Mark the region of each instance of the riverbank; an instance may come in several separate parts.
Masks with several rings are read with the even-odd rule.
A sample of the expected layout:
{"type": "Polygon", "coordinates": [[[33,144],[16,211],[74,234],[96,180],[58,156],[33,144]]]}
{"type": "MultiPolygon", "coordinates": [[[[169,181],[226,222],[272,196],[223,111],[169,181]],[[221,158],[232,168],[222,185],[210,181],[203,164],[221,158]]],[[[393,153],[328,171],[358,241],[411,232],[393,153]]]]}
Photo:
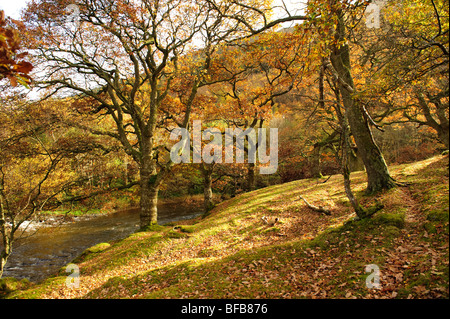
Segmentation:
{"type": "MultiPolygon", "coordinates": [[[[83,207],[73,210],[65,210],[43,211],[36,215],[32,220],[23,222],[19,230],[33,231],[43,227],[56,227],[71,223],[89,220],[101,216],[106,216],[115,213],[124,211],[137,210],[139,209],[138,205],[136,204],[132,206],[120,206],[114,205],[115,209],[102,209],[83,207]]],[[[203,199],[202,195],[192,195],[180,197],[159,199],[159,206],[172,206],[187,205],[192,206],[194,210],[202,211],[203,207],[203,199]]]]}
{"type": "Polygon", "coordinates": [[[357,221],[345,194],[341,175],[331,176],[326,183],[315,179],[301,180],[257,190],[221,203],[205,218],[164,226],[156,226],[144,232],[137,232],[120,241],[113,242],[106,250],[86,254],[75,262],[80,270],[80,287],[66,287],[66,274],[62,269],[58,275],[28,289],[10,293],[9,298],[264,298],[448,298],[449,234],[448,157],[438,156],[427,160],[390,167],[390,172],[397,180],[408,183],[409,187],[400,187],[372,196],[362,196],[367,181],[364,172],[352,173],[352,187],[364,207],[380,202],[385,207],[369,220],[357,221]],[[376,266],[380,271],[380,289],[367,287],[366,265],[376,266]],[[299,194],[315,205],[321,205],[331,210],[331,216],[320,214],[307,208],[299,194]],[[272,226],[262,223],[262,216],[279,217],[279,222],[272,226]]]}
{"type": "Polygon", "coordinates": [[[99,216],[107,215],[109,213],[100,213],[80,215],[75,215],[65,214],[61,212],[54,212],[50,213],[45,213],[39,214],[32,220],[24,221],[19,228],[20,231],[24,231],[29,232],[38,230],[39,228],[50,227],[58,227],[70,223],[88,220],[92,219],[99,216]]]}
{"type": "MultiPolygon", "coordinates": [[[[110,214],[82,216],[73,218],[70,222],[55,220],[56,224],[51,227],[39,226],[33,231],[31,227],[17,238],[14,245],[13,253],[9,258],[4,273],[5,277],[12,277],[20,279],[25,278],[30,281],[38,283],[57,273],[59,269],[90,248],[99,243],[122,240],[139,229],[139,209],[135,208],[115,212],[110,214]]],[[[191,202],[181,201],[173,201],[169,203],[159,203],[158,208],[159,222],[163,224],[192,218],[204,214],[196,208],[191,202]]]]}

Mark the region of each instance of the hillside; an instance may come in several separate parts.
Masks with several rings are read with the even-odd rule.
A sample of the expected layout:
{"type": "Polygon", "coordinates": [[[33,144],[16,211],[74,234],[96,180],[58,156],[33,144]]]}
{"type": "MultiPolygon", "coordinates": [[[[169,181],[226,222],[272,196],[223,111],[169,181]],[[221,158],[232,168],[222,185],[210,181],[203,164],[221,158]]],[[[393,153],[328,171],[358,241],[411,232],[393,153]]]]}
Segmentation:
{"type": "MultiPolygon", "coordinates": [[[[80,268],[80,289],[65,287],[66,273],[62,268],[59,275],[26,290],[12,292],[9,297],[16,298],[417,298],[449,298],[448,278],[449,238],[448,156],[438,156],[423,161],[390,167],[391,173],[397,180],[409,183],[409,187],[400,187],[372,197],[361,197],[361,204],[366,206],[378,201],[385,205],[371,220],[356,221],[344,192],[343,181],[340,175],[332,176],[328,181],[315,179],[301,180],[257,190],[234,198],[220,204],[205,218],[168,226],[158,226],[148,231],[136,233],[97,252],[86,252],[75,261],[80,268]],[[374,263],[379,267],[381,289],[367,289],[365,266],[374,263]],[[333,213],[329,216],[312,211],[299,198],[300,194],[311,203],[329,208],[333,213]],[[280,222],[271,228],[260,220],[263,215],[280,217],[280,222]]],[[[360,197],[366,185],[364,172],[352,173],[352,188],[360,197]]]]}

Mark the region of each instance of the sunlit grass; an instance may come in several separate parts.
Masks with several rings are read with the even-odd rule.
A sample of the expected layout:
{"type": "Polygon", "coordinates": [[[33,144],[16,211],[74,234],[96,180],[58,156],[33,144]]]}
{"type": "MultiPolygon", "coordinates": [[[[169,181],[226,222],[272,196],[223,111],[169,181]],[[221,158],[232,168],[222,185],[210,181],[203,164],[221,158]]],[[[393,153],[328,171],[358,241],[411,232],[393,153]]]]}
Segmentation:
{"type": "Polygon", "coordinates": [[[447,250],[437,250],[439,258],[448,257],[448,170],[443,166],[428,166],[443,158],[437,157],[425,161],[391,167],[391,173],[398,179],[412,184],[409,188],[400,187],[372,196],[361,195],[366,184],[364,172],[352,173],[352,187],[358,193],[363,205],[370,205],[379,200],[385,206],[373,219],[356,222],[344,191],[341,175],[332,176],[325,184],[315,179],[301,180],[257,190],[218,204],[205,219],[196,219],[194,224],[181,223],[136,233],[123,240],[114,243],[102,253],[89,254],[77,262],[81,270],[80,290],[66,290],[61,277],[57,277],[24,292],[17,297],[100,298],[331,298],[370,298],[376,296],[397,296],[368,291],[365,286],[364,265],[375,263],[383,267],[386,278],[394,275],[393,283],[403,297],[420,294],[413,284],[419,282],[417,272],[408,267],[412,265],[428,276],[427,289],[448,289],[448,273],[438,268],[428,268],[429,260],[419,262],[421,256],[413,248],[421,249],[424,239],[429,246],[432,241],[423,237],[424,223],[429,223],[428,229],[435,230],[436,245],[447,245],[447,250]],[[330,217],[309,210],[299,198],[300,194],[311,203],[325,206],[333,211],[330,217]],[[272,227],[262,224],[262,215],[278,216],[282,221],[272,227]],[[401,270],[403,282],[397,281],[394,265],[407,262],[401,270]]]}

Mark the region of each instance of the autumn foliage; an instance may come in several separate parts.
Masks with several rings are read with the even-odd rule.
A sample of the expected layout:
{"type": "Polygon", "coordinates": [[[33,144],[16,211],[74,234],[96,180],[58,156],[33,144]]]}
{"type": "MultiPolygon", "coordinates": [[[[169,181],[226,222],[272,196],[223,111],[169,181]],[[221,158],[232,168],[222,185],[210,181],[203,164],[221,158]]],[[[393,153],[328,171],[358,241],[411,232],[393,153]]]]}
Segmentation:
{"type": "MultiPolygon", "coordinates": [[[[364,11],[372,0],[308,0],[293,11],[272,1],[244,0],[97,0],[30,0],[20,22],[9,18],[0,10],[0,84],[8,83],[0,96],[0,205],[0,226],[6,248],[1,265],[3,269],[15,239],[14,230],[44,211],[100,210],[110,212],[132,205],[139,207],[141,233],[132,240],[149,239],[161,248],[157,254],[144,244],[149,253],[133,260],[123,272],[157,271],[174,262],[233,256],[222,266],[221,278],[237,285],[245,298],[252,289],[260,291],[256,297],[354,297],[357,283],[345,281],[337,285],[346,293],[333,291],[328,284],[333,276],[341,276],[340,261],[347,263],[346,278],[356,277],[351,266],[353,258],[361,264],[371,262],[372,249],[387,239],[389,249],[398,244],[399,254],[389,252],[386,262],[389,289],[362,295],[368,297],[396,297],[402,284],[402,257],[416,259],[415,250],[425,253],[428,249],[421,237],[428,209],[445,210],[446,203],[439,188],[440,204],[425,204],[417,198],[427,191],[417,178],[415,165],[387,167],[422,160],[421,169],[433,162],[425,160],[448,149],[449,123],[448,73],[449,59],[448,0],[421,0],[387,1],[381,9],[380,29],[368,28],[364,11]],[[168,138],[175,128],[192,132],[193,120],[201,120],[203,128],[217,128],[225,139],[224,129],[277,128],[277,172],[270,175],[258,175],[258,164],[249,162],[249,142],[244,143],[246,156],[243,163],[193,163],[190,152],[188,163],[175,163],[170,159],[171,148],[177,141],[168,138]],[[205,222],[176,229],[166,229],[156,236],[171,239],[163,243],[153,238],[152,230],[158,229],[158,200],[181,199],[191,204],[203,194],[205,222]],[[311,239],[325,229],[352,220],[344,229],[349,235],[330,236],[325,249],[304,246],[304,242],[280,248],[284,264],[297,263],[284,272],[272,269],[274,258],[266,256],[241,264],[245,271],[235,268],[234,254],[245,250],[311,239]],[[304,193],[314,195],[311,202],[331,206],[331,217],[311,212],[297,200],[304,193]],[[258,223],[263,214],[280,217],[282,221],[269,230],[258,223]],[[37,100],[29,100],[16,93],[22,87],[35,89],[41,94],[37,100]],[[76,23],[68,21],[68,5],[76,6],[76,23]],[[366,214],[381,199],[385,208],[366,214]],[[280,275],[279,293],[270,285],[280,275]],[[173,239],[183,241],[184,249],[178,251],[173,239]],[[203,233],[219,227],[214,235],[204,237],[203,233]],[[356,213],[362,224],[352,224],[356,213]],[[395,210],[401,218],[384,213],[395,210]],[[410,222],[408,233],[403,231],[404,224],[410,222]],[[284,281],[296,283],[284,289],[284,281]]],[[[102,287],[112,275],[89,269],[94,277],[77,294],[63,289],[44,294],[55,297],[110,296],[102,287]]],[[[148,281],[135,296],[164,297],[173,280],[164,271],[148,281]]],[[[211,280],[202,284],[203,291],[190,291],[188,278],[176,297],[233,297],[230,284],[222,295],[211,280]]],[[[415,285],[413,296],[449,296],[440,286],[415,285]]],[[[439,166],[429,171],[440,186],[447,179],[442,157],[439,166]]],[[[435,225],[440,242],[446,225],[435,225]]],[[[131,293],[122,287],[115,296],[121,297],[131,293]]],[[[201,267],[206,278],[215,273],[201,267]]],[[[440,261],[444,254],[433,252],[440,261]]],[[[428,271],[417,265],[418,273],[428,271]]],[[[201,147],[211,141],[202,139],[201,147]]]]}
{"type": "Polygon", "coordinates": [[[31,83],[31,77],[28,75],[33,68],[32,64],[23,60],[27,56],[27,52],[21,52],[21,39],[19,30],[23,31],[24,27],[22,23],[16,20],[6,18],[3,9],[0,13],[0,79],[5,77],[8,78],[12,86],[16,86],[20,84],[27,86],[31,83]],[[14,24],[18,29],[13,27],[14,24]]]}

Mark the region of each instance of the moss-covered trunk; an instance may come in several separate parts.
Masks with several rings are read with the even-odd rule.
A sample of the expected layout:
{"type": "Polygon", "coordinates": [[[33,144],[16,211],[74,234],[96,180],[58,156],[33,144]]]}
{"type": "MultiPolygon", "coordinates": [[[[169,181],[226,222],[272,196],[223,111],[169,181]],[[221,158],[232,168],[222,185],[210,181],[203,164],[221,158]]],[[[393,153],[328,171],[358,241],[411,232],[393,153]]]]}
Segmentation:
{"type": "Polygon", "coordinates": [[[12,250],[12,245],[10,241],[6,238],[8,240],[5,240],[3,241],[4,247],[2,247],[2,251],[0,253],[0,278],[2,278],[3,272],[8,259],[11,254],[12,250]]]}
{"type": "Polygon", "coordinates": [[[157,210],[158,196],[159,186],[155,185],[152,177],[148,178],[142,178],[143,174],[141,172],[140,191],[141,189],[140,208],[140,228],[143,229],[151,225],[157,224],[158,217],[157,210]]]}
{"type": "Polygon", "coordinates": [[[368,180],[367,193],[372,193],[384,189],[392,188],[396,186],[394,179],[390,175],[387,165],[381,152],[374,140],[372,134],[366,115],[360,103],[354,95],[355,88],[351,72],[350,54],[350,50],[345,38],[344,16],[340,12],[335,37],[335,41],[331,55],[331,63],[337,73],[340,93],[342,97],[342,101],[348,120],[351,131],[356,143],[360,155],[366,169],[368,180]]]}
{"type": "Polygon", "coordinates": [[[140,170],[140,228],[143,229],[151,225],[157,224],[158,217],[157,210],[158,197],[160,178],[157,173],[155,160],[153,159],[152,148],[152,137],[145,139],[142,143],[141,153],[140,170]]]}

